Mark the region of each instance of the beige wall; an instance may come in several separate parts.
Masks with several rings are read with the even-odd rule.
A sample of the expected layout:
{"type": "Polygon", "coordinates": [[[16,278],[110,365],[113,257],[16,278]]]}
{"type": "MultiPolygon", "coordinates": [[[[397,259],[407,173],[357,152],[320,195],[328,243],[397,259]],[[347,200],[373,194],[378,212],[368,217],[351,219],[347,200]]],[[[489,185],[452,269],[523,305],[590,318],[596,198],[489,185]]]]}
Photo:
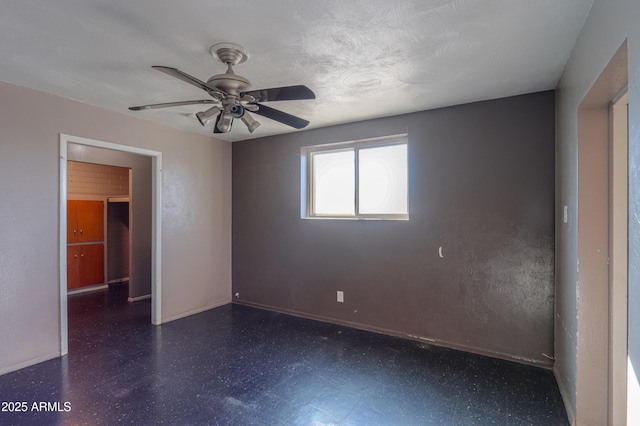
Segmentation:
{"type": "Polygon", "coordinates": [[[133,117],[94,107],[41,92],[0,82],[0,180],[3,184],[0,214],[0,324],[0,374],[57,356],[60,352],[59,321],[58,238],[59,210],[59,133],[67,134],[158,151],[163,153],[162,258],[162,320],[166,321],[230,302],[231,295],[231,145],[219,140],[166,127],[133,117]]]}
{"type": "MultiPolygon", "coordinates": [[[[640,316],[640,227],[637,218],[640,214],[640,182],[637,177],[640,167],[640,67],[640,3],[636,0],[596,0],[570,58],[557,89],[556,208],[556,319],[555,335],[556,357],[555,371],[571,418],[579,425],[605,425],[608,417],[605,391],[603,400],[602,389],[607,389],[606,372],[606,340],[606,327],[607,277],[601,273],[606,261],[607,239],[602,234],[606,229],[587,229],[591,220],[601,224],[605,211],[596,212],[591,209],[595,204],[599,210],[603,188],[585,186],[598,174],[604,177],[603,172],[590,166],[599,167],[600,163],[589,163],[601,155],[606,160],[606,128],[590,129],[603,111],[581,111],[582,125],[578,125],[579,107],[624,41],[628,39],[629,108],[629,233],[629,357],[638,367],[640,360],[640,331],[638,327],[640,316]],[[565,204],[569,210],[569,222],[563,224],[562,209],[565,204]],[[597,134],[599,131],[604,144],[592,143],[597,134]]],[[[630,407],[637,406],[637,401],[630,401],[630,407]]],[[[620,83],[613,78],[611,84],[620,83]]]]}

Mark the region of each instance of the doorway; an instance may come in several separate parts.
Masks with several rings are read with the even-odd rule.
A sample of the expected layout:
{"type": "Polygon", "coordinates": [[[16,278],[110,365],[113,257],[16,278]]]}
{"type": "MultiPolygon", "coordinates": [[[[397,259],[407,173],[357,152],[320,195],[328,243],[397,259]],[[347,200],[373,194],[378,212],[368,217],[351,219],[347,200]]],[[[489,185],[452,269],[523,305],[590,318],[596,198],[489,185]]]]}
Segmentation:
{"type": "Polygon", "coordinates": [[[628,74],[627,44],[625,40],[578,106],[578,241],[577,330],[576,407],[576,423],[591,422],[620,425],[627,424],[626,360],[627,356],[627,302],[628,191],[627,129],[625,96],[628,74]]]}
{"type": "Polygon", "coordinates": [[[151,161],[149,157],[71,144],[68,150],[67,175],[67,273],[68,295],[107,289],[112,284],[130,281],[129,267],[131,263],[129,246],[132,234],[130,224],[129,202],[131,189],[132,171],[134,167],[140,172],[143,182],[136,185],[137,192],[144,191],[145,195],[142,201],[145,205],[138,209],[138,216],[143,219],[143,224],[147,229],[144,233],[136,232],[137,238],[145,240],[144,251],[138,252],[137,257],[147,259],[145,267],[148,272],[141,277],[146,281],[147,293],[150,299],[151,201],[151,161]]]}
{"type": "Polygon", "coordinates": [[[610,424],[621,425],[626,424],[627,396],[627,331],[628,311],[627,307],[628,293],[628,135],[628,94],[626,88],[611,102],[609,126],[610,133],[609,154],[609,418],[610,424]]]}
{"type": "Polygon", "coordinates": [[[67,235],[66,231],[67,221],[67,165],[69,144],[98,148],[141,155],[151,158],[151,292],[152,297],[151,316],[151,324],[158,325],[162,323],[161,308],[162,304],[161,279],[161,229],[162,179],[161,175],[162,167],[162,153],[160,152],[135,147],[62,134],[60,134],[60,224],[59,228],[60,256],[59,272],[60,292],[60,322],[61,356],[68,353],[68,325],[67,302],[67,235]]]}

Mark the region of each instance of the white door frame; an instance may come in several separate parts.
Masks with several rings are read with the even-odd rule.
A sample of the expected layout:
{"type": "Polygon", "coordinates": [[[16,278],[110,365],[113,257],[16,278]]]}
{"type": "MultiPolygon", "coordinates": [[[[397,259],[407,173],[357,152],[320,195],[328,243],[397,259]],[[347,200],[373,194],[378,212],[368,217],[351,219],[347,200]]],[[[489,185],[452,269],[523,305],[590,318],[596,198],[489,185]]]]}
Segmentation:
{"type": "MultiPolygon", "coordinates": [[[[616,371],[620,372],[618,360],[624,349],[620,349],[626,339],[626,333],[617,333],[612,337],[615,346],[611,347],[611,325],[615,326],[624,321],[624,312],[618,310],[624,293],[624,272],[617,265],[614,285],[610,280],[610,256],[616,256],[616,263],[625,261],[624,245],[628,242],[624,229],[616,234],[614,251],[610,253],[610,242],[611,166],[609,157],[612,137],[610,114],[611,102],[616,101],[628,82],[628,65],[627,44],[625,40],[585,95],[578,107],[577,114],[578,159],[577,170],[578,193],[577,198],[577,247],[578,253],[576,294],[577,320],[576,343],[576,376],[575,413],[569,419],[576,424],[625,424],[621,410],[624,380],[612,380],[611,356],[616,359],[616,371]]],[[[625,221],[616,216],[615,225],[626,227],[625,221]]],[[[613,174],[617,183],[625,184],[625,178],[613,174]]],[[[623,213],[618,205],[616,212],[623,213]]],[[[619,167],[628,168],[626,163],[619,167]]],[[[573,408],[569,404],[568,413],[573,408]]]]}
{"type": "Polygon", "coordinates": [[[627,301],[628,297],[628,186],[628,94],[626,86],[622,92],[613,99],[610,106],[609,129],[610,133],[609,152],[609,397],[609,422],[613,425],[627,425],[627,365],[628,351],[627,347],[628,319],[627,301]]]}
{"type": "Polygon", "coordinates": [[[152,303],[151,322],[155,325],[161,325],[161,308],[162,304],[161,283],[161,227],[162,185],[162,156],[161,152],[96,140],[63,134],[59,134],[60,146],[60,198],[59,250],[60,318],[60,346],[61,356],[68,354],[68,323],[67,300],[67,236],[66,232],[67,222],[67,145],[70,143],[124,152],[147,156],[152,158],[152,267],[151,275],[152,281],[151,285],[152,303]]]}

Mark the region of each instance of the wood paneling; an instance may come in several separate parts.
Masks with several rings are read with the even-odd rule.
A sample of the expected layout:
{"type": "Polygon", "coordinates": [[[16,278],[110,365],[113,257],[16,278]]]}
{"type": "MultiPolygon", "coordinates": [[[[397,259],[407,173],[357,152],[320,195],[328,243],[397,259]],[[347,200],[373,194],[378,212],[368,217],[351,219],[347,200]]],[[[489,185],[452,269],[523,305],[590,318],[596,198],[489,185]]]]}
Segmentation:
{"type": "Polygon", "coordinates": [[[129,168],[71,161],[67,161],[67,189],[69,198],[85,198],[89,196],[115,197],[130,196],[129,179],[129,168]]]}

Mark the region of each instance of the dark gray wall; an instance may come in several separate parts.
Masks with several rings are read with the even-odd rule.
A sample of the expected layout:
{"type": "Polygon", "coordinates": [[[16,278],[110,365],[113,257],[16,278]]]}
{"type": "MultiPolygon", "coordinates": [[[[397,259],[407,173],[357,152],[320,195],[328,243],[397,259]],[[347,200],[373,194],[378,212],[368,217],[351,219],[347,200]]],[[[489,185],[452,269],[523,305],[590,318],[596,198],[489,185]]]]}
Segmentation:
{"type": "Polygon", "coordinates": [[[433,339],[435,343],[535,364],[552,364],[543,354],[553,355],[554,185],[554,92],[546,92],[478,103],[233,143],[233,289],[235,301],[397,335],[433,339]],[[300,147],[394,134],[407,132],[409,141],[409,221],[308,220],[300,218],[300,147]],[[345,303],[336,303],[336,290],[345,291],[345,303]],[[444,258],[438,256],[438,247],[442,246],[444,258]]]}
{"type": "Polygon", "coordinates": [[[107,209],[107,281],[120,280],[125,278],[129,278],[129,256],[130,252],[129,241],[129,202],[107,202],[107,209]]]}

